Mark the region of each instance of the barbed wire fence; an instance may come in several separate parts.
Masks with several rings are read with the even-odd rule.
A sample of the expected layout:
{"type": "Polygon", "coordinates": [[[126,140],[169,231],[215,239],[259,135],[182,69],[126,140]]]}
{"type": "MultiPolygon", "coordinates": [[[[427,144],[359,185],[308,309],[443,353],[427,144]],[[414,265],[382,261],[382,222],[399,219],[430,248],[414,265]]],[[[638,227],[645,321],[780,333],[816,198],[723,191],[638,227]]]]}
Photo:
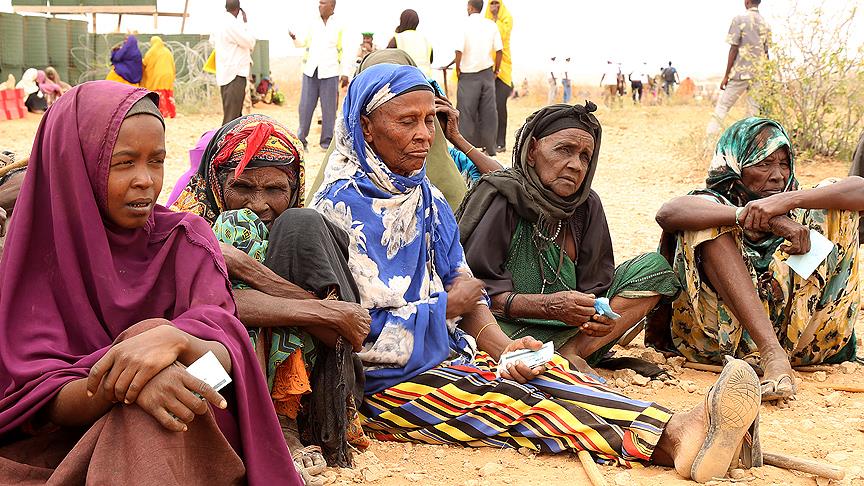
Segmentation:
{"type": "MultiPolygon", "coordinates": [[[[204,66],[212,49],[208,41],[202,40],[196,43],[166,40],[165,45],[171,51],[174,58],[176,75],[174,85],[174,102],[186,112],[197,113],[211,111],[219,108],[217,87],[214,75],[203,71],[204,66]]],[[[93,37],[88,34],[79,36],[71,52],[75,65],[80,71],[77,79],[71,79],[75,84],[92,80],[105,79],[111,68],[110,58],[112,41],[117,39],[116,34],[103,34],[93,37]],[[97,49],[97,45],[108,46],[108,49],[97,49]]],[[[151,43],[139,41],[139,48],[143,55],[149,48],[151,43]]]]}

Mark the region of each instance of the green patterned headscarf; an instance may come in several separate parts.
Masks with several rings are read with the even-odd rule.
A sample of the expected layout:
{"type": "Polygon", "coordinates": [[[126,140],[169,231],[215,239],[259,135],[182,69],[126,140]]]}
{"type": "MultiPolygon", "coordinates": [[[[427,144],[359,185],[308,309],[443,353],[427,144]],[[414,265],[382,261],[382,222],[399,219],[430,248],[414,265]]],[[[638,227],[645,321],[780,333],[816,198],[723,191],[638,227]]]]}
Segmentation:
{"type": "Polygon", "coordinates": [[[739,121],[728,127],[719,140],[709,169],[706,185],[709,190],[723,196],[735,205],[744,206],[747,202],[760,198],[740,182],[743,169],[757,164],[777,150],[783,147],[787,148],[790,164],[791,172],[784,191],[794,190],[799,187],[795,177],[794,154],[789,137],[778,122],[766,118],[750,117],[739,121]]]}
{"type": "MultiPolygon", "coordinates": [[[[757,164],[782,147],[787,148],[790,164],[790,176],[783,191],[797,190],[798,186],[794,168],[794,154],[789,137],[778,122],[766,118],[750,117],[739,121],[727,128],[718,142],[708,173],[706,188],[691,192],[692,195],[710,194],[726,204],[741,207],[761,197],[748,189],[742,182],[741,177],[743,169],[757,164]]],[[[758,272],[765,271],[773,257],[774,252],[785,239],[771,234],[759,239],[751,239],[749,233],[744,233],[744,252],[758,272]]]]}

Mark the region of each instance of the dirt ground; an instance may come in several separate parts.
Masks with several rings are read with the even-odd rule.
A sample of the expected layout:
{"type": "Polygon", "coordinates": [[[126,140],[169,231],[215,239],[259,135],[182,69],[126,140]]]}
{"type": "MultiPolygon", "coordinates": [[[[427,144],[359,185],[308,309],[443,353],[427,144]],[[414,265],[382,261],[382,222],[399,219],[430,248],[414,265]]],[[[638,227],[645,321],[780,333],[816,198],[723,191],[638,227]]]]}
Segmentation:
{"type": "MultiPolygon", "coordinates": [[[[708,160],[700,155],[700,142],[712,107],[689,105],[634,107],[626,102],[624,109],[612,111],[602,107],[597,114],[604,128],[599,166],[593,186],[603,199],[618,262],[655,248],[660,234],[653,216],[664,201],[703,184],[708,160]]],[[[575,455],[527,456],[512,450],[479,449],[375,442],[367,452],[358,455],[355,470],[327,470],[327,483],[344,484],[364,482],[381,485],[423,484],[451,484],[473,486],[504,484],[590,484],[575,455]]],[[[825,385],[860,385],[864,378],[864,368],[858,365],[829,367],[823,373],[800,373],[803,381],[798,399],[784,406],[764,405],[761,414],[762,442],[765,450],[826,461],[846,467],[846,479],[831,484],[864,484],[864,394],[831,391],[825,385]]],[[[204,131],[217,127],[222,115],[215,111],[203,115],[183,115],[167,122],[167,164],[162,200],[170,193],[175,179],[188,168],[188,151],[204,131]]],[[[624,391],[635,398],[649,399],[681,412],[700,402],[717,375],[687,369],[673,373],[680,384],[650,383],[646,386],[628,385],[624,391]]],[[[616,485],[660,485],[693,484],[678,477],[674,470],[650,467],[629,470],[613,467],[600,467],[608,483],[616,485]]],[[[0,122],[0,148],[28,154],[40,117],[31,114],[24,120],[0,122]]],[[[747,473],[739,482],[751,485],[827,485],[811,476],[767,466],[747,473]]],[[[799,161],[797,173],[804,184],[847,174],[848,160],[799,161]]],[[[512,134],[541,101],[535,97],[511,100],[508,131],[512,134]]],[[[262,106],[254,110],[274,116],[293,130],[297,127],[296,97],[291,92],[284,107],[262,106]]],[[[324,152],[317,147],[318,127],[313,126],[306,166],[308,181],[314,179],[324,152]]],[[[615,349],[626,354],[639,356],[646,351],[639,336],[627,350],[615,349]]],[[[501,162],[509,165],[510,151],[498,155],[501,162]]],[[[858,336],[864,335],[864,324],[858,320],[858,336]]],[[[732,484],[731,479],[716,484],[732,484]]]]}

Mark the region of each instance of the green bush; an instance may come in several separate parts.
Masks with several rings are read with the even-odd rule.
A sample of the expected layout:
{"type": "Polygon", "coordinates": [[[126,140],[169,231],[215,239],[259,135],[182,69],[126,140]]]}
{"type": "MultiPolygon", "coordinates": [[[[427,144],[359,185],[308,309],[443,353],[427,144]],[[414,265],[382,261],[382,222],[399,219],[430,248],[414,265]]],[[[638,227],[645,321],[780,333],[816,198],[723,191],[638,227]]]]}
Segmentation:
{"type": "Polygon", "coordinates": [[[793,7],[785,24],[788,30],[781,36],[776,36],[772,45],[770,59],[761,63],[752,89],[754,97],[761,107],[762,114],[778,121],[786,128],[792,138],[796,150],[810,156],[817,155],[846,158],[850,157],[856,141],[864,129],[864,46],[852,44],[856,22],[861,23],[857,7],[851,4],[846,8],[825,9],[823,4],[818,8],[803,11],[797,4],[793,7]]]}

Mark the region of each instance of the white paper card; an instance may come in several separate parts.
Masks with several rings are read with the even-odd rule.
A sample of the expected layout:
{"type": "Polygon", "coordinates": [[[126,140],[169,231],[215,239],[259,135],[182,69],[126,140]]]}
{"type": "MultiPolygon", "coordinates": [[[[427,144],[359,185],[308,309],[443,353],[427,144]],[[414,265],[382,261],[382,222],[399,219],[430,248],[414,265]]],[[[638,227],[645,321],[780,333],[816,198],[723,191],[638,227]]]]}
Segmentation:
{"type": "Polygon", "coordinates": [[[219,391],[231,382],[231,378],[228,374],[212,351],[208,351],[193,363],[186,369],[191,375],[205,382],[215,390],[219,391]]]}
{"type": "Polygon", "coordinates": [[[810,229],[810,240],[811,248],[809,252],[801,255],[791,255],[786,262],[798,275],[805,279],[809,278],[818,266],[826,259],[836,245],[814,229],[810,229]]]}
{"type": "Polygon", "coordinates": [[[554,347],[552,342],[546,342],[538,351],[534,351],[526,349],[518,350],[502,354],[499,360],[497,368],[497,374],[500,378],[501,370],[506,370],[509,364],[520,361],[530,368],[544,365],[554,357],[554,347]]]}

